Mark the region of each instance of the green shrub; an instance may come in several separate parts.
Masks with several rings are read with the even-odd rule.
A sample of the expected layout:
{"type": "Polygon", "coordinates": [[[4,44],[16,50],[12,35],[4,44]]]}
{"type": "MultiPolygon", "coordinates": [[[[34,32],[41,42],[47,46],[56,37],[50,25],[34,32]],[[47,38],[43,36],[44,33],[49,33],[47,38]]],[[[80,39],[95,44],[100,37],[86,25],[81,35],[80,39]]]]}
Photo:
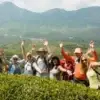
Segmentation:
{"type": "Polygon", "coordinates": [[[22,76],[5,75],[0,75],[0,100],[100,100],[100,91],[87,88],[83,86],[70,83],[66,82],[61,82],[54,80],[44,79],[36,77],[22,76]]]}

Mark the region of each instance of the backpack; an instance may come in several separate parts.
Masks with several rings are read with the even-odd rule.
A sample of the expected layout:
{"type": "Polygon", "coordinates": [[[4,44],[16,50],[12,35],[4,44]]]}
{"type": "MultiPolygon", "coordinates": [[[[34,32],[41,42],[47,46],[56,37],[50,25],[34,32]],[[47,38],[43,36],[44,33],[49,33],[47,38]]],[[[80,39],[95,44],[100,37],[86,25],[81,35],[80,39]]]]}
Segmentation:
{"type": "Polygon", "coordinates": [[[32,64],[33,64],[32,62],[31,67],[33,75],[36,75],[36,71],[37,72],[35,68],[34,68],[32,64]]]}

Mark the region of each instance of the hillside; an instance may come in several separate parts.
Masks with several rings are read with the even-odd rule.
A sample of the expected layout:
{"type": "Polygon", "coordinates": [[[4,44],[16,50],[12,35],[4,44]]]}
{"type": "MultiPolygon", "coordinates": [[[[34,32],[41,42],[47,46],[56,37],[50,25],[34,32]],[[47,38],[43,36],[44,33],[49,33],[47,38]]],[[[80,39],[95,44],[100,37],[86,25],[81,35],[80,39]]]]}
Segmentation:
{"type": "Polygon", "coordinates": [[[76,38],[81,38],[85,39],[87,38],[99,40],[98,33],[99,35],[100,28],[99,30],[100,24],[100,7],[93,7],[85,8],[75,11],[67,11],[63,9],[57,9],[59,8],[49,10],[45,12],[41,13],[32,12],[25,9],[20,8],[13,4],[9,2],[5,2],[5,3],[0,4],[0,36],[4,36],[2,35],[7,34],[11,37],[13,35],[17,35],[18,38],[21,34],[21,36],[28,37],[45,38],[63,40],[68,38],[65,37],[69,37],[72,36],[76,38]]]}

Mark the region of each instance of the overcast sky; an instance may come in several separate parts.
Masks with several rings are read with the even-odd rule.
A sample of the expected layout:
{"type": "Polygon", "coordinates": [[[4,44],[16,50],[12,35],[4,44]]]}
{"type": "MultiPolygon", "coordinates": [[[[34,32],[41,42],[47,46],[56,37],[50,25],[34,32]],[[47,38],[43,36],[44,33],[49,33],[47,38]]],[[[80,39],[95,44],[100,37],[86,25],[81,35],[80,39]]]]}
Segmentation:
{"type": "Polygon", "coordinates": [[[66,10],[74,10],[87,7],[92,6],[100,6],[100,0],[0,0],[0,3],[7,1],[9,1],[13,3],[22,8],[23,8],[36,12],[41,12],[54,8],[64,8],[66,10]]]}

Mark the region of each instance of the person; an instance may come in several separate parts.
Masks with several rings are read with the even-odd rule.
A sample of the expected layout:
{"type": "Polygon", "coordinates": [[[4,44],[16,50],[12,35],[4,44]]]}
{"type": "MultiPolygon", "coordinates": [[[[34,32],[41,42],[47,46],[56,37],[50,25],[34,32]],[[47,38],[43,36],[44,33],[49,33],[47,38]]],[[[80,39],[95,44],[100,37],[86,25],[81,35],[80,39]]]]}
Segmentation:
{"type": "Polygon", "coordinates": [[[0,51],[0,73],[3,73],[8,72],[8,65],[6,63],[6,58],[5,54],[4,49],[1,48],[0,51]]]}
{"type": "Polygon", "coordinates": [[[21,74],[22,73],[21,70],[21,65],[25,62],[19,58],[18,55],[13,55],[11,59],[10,58],[10,62],[8,62],[9,66],[8,73],[11,74],[21,74]]]}
{"type": "MultiPolygon", "coordinates": [[[[24,41],[22,41],[21,46],[22,54],[25,62],[24,69],[24,74],[27,75],[36,75],[36,72],[41,73],[42,73],[38,66],[37,67],[35,56],[34,58],[31,52],[28,52],[26,53],[24,45],[25,44],[24,41]]],[[[34,49],[36,48],[32,48],[32,50],[34,49]]]]}
{"type": "Polygon", "coordinates": [[[61,80],[61,78],[60,73],[63,72],[68,74],[71,75],[71,73],[60,65],[60,60],[57,56],[53,56],[51,60],[51,65],[50,69],[51,67],[50,72],[50,79],[54,79],[61,80]]]}
{"type": "Polygon", "coordinates": [[[48,63],[46,58],[47,52],[44,48],[39,48],[36,52],[38,56],[37,55],[36,61],[37,65],[41,71],[42,72],[44,73],[40,73],[38,72],[37,71],[36,76],[41,77],[47,77],[48,78],[49,77],[48,68],[48,63]]]}
{"type": "Polygon", "coordinates": [[[4,50],[2,49],[0,49],[0,73],[4,72],[3,71],[3,60],[2,57],[3,59],[4,50]]]}
{"type": "Polygon", "coordinates": [[[61,66],[67,70],[67,72],[68,70],[70,74],[69,74],[65,72],[62,73],[62,79],[66,81],[71,81],[73,78],[74,66],[72,62],[70,61],[66,61],[65,59],[61,59],[60,62],[61,66]]]}
{"type": "Polygon", "coordinates": [[[53,55],[53,54],[49,46],[49,43],[46,39],[43,44],[45,49],[46,51],[47,49],[47,54],[45,55],[48,67],[48,72],[50,72],[50,66],[53,55]]]}
{"type": "MultiPolygon", "coordinates": [[[[61,52],[63,56],[66,60],[66,61],[70,61],[75,64],[75,66],[73,76],[73,81],[76,83],[81,83],[87,86],[89,85],[87,82],[87,77],[86,72],[83,65],[81,61],[81,59],[83,55],[82,49],[80,48],[76,48],[74,52],[75,56],[73,56],[67,55],[69,54],[65,52],[63,46],[63,44],[60,44],[61,52]]],[[[92,50],[91,52],[92,56],[93,57],[88,57],[89,62],[92,61],[97,61],[98,57],[97,58],[97,54],[95,50],[92,50]]],[[[87,56],[90,51],[89,49],[87,53],[87,56]]]]}
{"type": "Polygon", "coordinates": [[[36,63],[36,61],[35,57],[32,57],[30,63],[29,61],[25,64],[24,69],[24,74],[27,75],[36,75],[36,72],[39,72],[41,74],[42,73],[40,69],[38,67],[36,63]]]}
{"type": "MultiPolygon", "coordinates": [[[[94,89],[99,89],[100,90],[100,78],[98,79],[98,74],[100,76],[100,71],[97,70],[98,69],[98,67],[100,68],[100,62],[92,62],[89,67],[88,71],[87,71],[87,76],[89,81],[89,87],[94,89]]],[[[100,69],[99,69],[100,70],[100,69]]]]}
{"type": "MultiPolygon", "coordinates": [[[[91,62],[88,68],[87,73],[87,77],[89,81],[89,87],[95,89],[100,89],[100,77],[99,79],[100,73],[100,68],[99,70],[100,66],[100,62],[94,61],[95,62],[91,62]]],[[[94,51],[94,41],[91,41],[90,43],[90,47],[92,52],[94,51]]]]}

